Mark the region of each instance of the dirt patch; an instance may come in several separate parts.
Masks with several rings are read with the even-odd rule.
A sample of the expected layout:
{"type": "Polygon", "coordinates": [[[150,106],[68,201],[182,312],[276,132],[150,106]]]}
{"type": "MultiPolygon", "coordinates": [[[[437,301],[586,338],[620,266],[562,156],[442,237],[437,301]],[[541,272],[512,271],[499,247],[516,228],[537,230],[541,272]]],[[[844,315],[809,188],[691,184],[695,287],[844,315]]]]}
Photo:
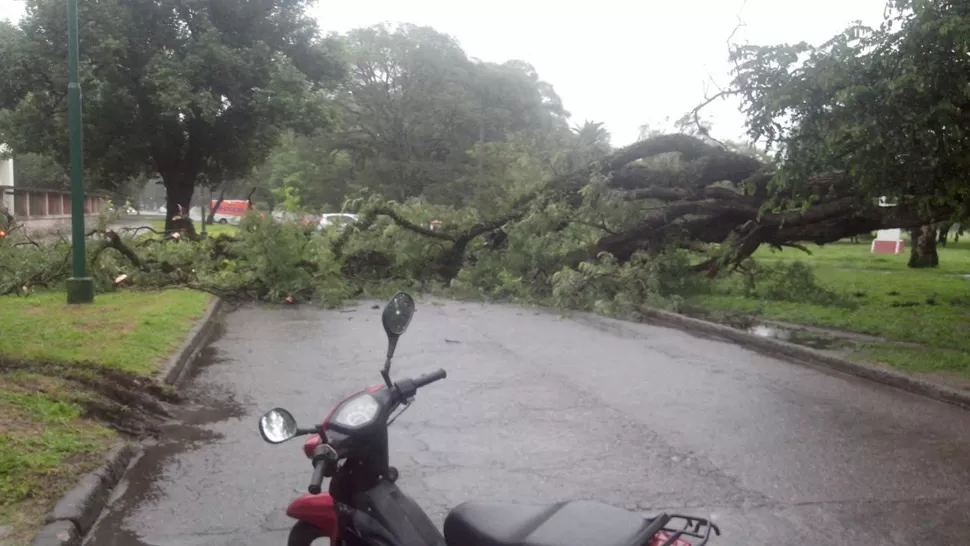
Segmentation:
{"type": "Polygon", "coordinates": [[[101,422],[121,433],[132,436],[141,436],[157,432],[159,424],[172,416],[168,405],[180,401],[173,390],[142,376],[90,363],[78,362],[69,364],[53,362],[15,360],[0,356],[0,373],[4,389],[8,392],[34,392],[56,394],[83,408],[83,417],[101,422]]]}
{"type": "Polygon", "coordinates": [[[181,400],[172,389],[143,376],[91,363],[81,362],[68,363],[17,360],[0,356],[0,457],[4,464],[0,466],[0,524],[8,528],[7,536],[0,540],[0,544],[27,542],[57,498],[73,487],[78,477],[103,463],[103,453],[120,437],[142,438],[159,435],[165,424],[170,421],[174,405],[181,400]]]}

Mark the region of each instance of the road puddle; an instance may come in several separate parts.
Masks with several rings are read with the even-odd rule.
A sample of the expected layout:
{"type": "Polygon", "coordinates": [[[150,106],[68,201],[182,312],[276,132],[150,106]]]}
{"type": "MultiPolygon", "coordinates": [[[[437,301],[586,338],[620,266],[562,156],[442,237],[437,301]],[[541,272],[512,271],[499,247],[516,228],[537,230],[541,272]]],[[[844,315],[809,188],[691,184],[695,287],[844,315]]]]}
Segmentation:
{"type": "Polygon", "coordinates": [[[223,436],[209,429],[209,425],[244,415],[242,407],[230,393],[207,390],[191,382],[203,369],[223,361],[214,347],[210,345],[201,351],[191,375],[187,380],[186,402],[176,407],[173,412],[175,418],[161,427],[157,437],[143,441],[144,452],[137,460],[133,461],[126,476],[114,491],[107,507],[83,544],[93,546],[152,546],[142,540],[138,530],[130,527],[129,517],[134,509],[143,503],[150,502],[157,497],[160,485],[173,479],[169,467],[177,456],[219,439],[223,436]]]}

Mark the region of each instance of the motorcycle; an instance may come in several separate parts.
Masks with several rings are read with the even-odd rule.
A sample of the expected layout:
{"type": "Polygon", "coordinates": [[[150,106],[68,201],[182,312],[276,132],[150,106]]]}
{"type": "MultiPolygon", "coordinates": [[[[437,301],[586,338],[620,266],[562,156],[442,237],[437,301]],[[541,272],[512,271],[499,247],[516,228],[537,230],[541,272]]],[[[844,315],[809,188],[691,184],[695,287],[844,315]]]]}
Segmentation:
{"type": "Polygon", "coordinates": [[[390,366],[399,339],[409,326],[415,310],[415,302],[409,294],[398,291],[383,309],[382,322],[389,343],[381,375],[384,383],[354,393],[337,404],[320,425],[301,429],[293,415],[283,408],[272,409],[259,419],[259,432],[267,443],[278,444],[299,436],[309,436],[302,447],[313,468],[307,493],[292,501],[285,513],[297,521],[289,533],[288,546],[309,546],[315,539],[328,538],[332,546],[639,546],[703,546],[712,534],[720,536],[720,528],[705,518],[663,513],[648,519],[620,508],[593,501],[572,501],[543,505],[526,505],[503,502],[465,502],[448,513],[441,533],[421,508],[395,484],[400,474],[389,462],[388,428],[412,403],[418,390],[447,377],[443,368],[419,377],[391,381],[390,366]],[[322,491],[323,478],[330,478],[328,493],[322,491]]]}

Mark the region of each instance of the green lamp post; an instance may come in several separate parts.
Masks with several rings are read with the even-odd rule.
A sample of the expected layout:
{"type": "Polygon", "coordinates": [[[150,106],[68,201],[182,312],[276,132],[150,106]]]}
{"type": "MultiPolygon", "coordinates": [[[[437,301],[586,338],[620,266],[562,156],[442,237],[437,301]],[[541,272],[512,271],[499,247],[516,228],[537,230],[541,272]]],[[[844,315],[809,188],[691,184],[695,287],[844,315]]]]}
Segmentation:
{"type": "Polygon", "coordinates": [[[79,55],[78,50],[78,23],[77,0],[67,0],[68,10],[68,55],[69,69],[68,102],[70,168],[72,244],[72,275],[67,281],[67,304],[91,303],[94,299],[94,288],[93,281],[87,274],[86,265],[84,211],[83,160],[82,152],[81,93],[78,74],[79,55]]]}

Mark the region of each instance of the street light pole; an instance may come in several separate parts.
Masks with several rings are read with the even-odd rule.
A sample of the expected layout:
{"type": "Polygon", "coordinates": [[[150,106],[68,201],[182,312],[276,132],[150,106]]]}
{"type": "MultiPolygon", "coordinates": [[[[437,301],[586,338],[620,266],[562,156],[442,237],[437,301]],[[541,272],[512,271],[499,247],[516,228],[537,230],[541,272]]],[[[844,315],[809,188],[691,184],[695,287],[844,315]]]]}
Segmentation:
{"type": "Polygon", "coordinates": [[[84,213],[83,160],[82,152],[81,93],[78,74],[79,55],[78,50],[78,23],[77,0],[67,0],[68,10],[68,55],[69,71],[68,104],[69,135],[72,238],[72,275],[67,281],[67,304],[91,303],[94,299],[94,287],[92,279],[87,276],[86,265],[84,213]]]}

